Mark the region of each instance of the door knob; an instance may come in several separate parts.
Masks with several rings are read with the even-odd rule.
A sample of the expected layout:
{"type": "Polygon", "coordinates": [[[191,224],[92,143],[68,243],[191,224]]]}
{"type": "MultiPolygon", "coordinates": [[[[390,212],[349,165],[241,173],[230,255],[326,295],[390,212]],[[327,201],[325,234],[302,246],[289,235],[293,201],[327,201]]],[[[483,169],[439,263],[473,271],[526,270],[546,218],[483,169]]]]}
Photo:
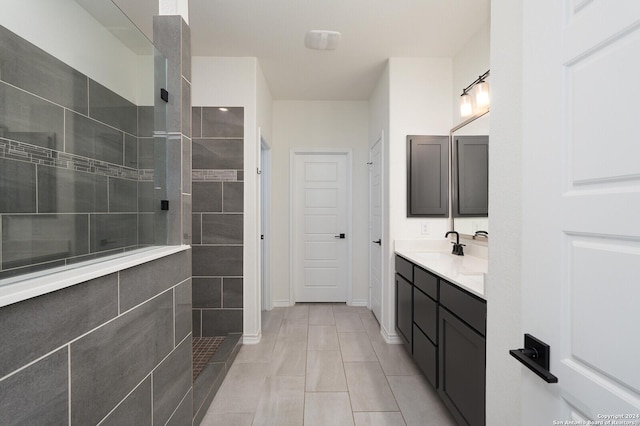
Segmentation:
{"type": "Polygon", "coordinates": [[[340,233],[339,235],[335,235],[334,238],[339,239],[344,239],[346,238],[346,234],[344,233],[340,233]]]}
{"type": "Polygon", "coordinates": [[[381,239],[379,239],[375,241],[372,241],[372,242],[381,246],[381,239]]]}

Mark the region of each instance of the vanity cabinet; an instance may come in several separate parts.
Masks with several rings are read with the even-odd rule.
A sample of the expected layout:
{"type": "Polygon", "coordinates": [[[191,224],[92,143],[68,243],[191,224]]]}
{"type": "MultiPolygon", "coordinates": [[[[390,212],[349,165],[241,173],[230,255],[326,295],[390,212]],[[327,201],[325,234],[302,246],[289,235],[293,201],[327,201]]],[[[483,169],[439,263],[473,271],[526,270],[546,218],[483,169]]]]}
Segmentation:
{"type": "Polygon", "coordinates": [[[486,301],[445,280],[400,256],[396,255],[396,328],[413,360],[428,380],[438,391],[441,398],[460,425],[485,425],[486,301]]]}
{"type": "Polygon", "coordinates": [[[449,207],[448,199],[449,153],[449,141],[447,136],[408,135],[407,140],[407,217],[448,217],[449,207]]]}
{"type": "Polygon", "coordinates": [[[445,281],[441,281],[441,293],[439,311],[439,371],[440,385],[438,391],[442,399],[459,424],[464,425],[485,425],[485,419],[486,334],[486,302],[445,281]]]}
{"type": "Polygon", "coordinates": [[[407,350],[411,352],[413,338],[412,337],[412,324],[413,302],[413,289],[411,283],[405,279],[400,274],[396,274],[396,327],[404,343],[407,350]]]}
{"type": "Polygon", "coordinates": [[[396,256],[396,328],[404,343],[407,350],[430,383],[436,388],[438,387],[437,349],[438,335],[438,281],[437,277],[399,256],[396,256]]]}

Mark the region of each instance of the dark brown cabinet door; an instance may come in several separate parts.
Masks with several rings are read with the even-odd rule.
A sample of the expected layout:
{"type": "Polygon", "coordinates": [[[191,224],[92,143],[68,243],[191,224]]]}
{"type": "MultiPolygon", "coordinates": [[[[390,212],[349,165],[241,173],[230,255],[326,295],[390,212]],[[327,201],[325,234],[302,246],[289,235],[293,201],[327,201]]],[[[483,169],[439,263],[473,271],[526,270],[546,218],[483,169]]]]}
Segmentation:
{"type": "Polygon", "coordinates": [[[407,217],[421,216],[432,217],[447,217],[449,212],[448,191],[449,159],[448,136],[409,135],[407,139],[407,161],[408,165],[407,172],[407,217]]]}
{"type": "Polygon", "coordinates": [[[412,317],[413,291],[412,284],[410,283],[397,273],[396,276],[396,326],[398,331],[403,339],[409,353],[412,353],[412,317]]]}
{"type": "Polygon", "coordinates": [[[439,308],[439,394],[460,425],[485,425],[485,372],[486,358],[485,353],[486,339],[444,308],[439,308]]]}

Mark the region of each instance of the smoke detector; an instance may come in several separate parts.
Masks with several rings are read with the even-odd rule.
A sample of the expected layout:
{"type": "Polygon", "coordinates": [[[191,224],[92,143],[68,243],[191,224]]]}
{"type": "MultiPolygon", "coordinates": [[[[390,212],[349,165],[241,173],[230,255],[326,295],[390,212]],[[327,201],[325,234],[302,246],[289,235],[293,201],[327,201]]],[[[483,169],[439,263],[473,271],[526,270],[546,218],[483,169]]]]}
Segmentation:
{"type": "Polygon", "coordinates": [[[312,30],[307,32],[305,40],[305,44],[307,48],[311,49],[322,50],[335,50],[337,47],[341,39],[341,33],[336,31],[318,30],[312,30]]]}

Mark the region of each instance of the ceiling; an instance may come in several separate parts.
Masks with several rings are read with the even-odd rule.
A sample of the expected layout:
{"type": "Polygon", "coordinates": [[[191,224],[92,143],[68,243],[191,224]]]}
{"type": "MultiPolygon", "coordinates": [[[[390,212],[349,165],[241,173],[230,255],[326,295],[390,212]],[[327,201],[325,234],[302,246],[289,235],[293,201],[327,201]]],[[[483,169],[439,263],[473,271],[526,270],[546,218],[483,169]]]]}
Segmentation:
{"type": "MultiPolygon", "coordinates": [[[[486,24],[490,14],[490,0],[190,0],[189,16],[192,33],[192,56],[209,56],[257,57],[274,98],[280,100],[368,100],[388,57],[452,57],[475,34],[486,24]],[[313,51],[305,48],[304,41],[307,30],[331,30],[342,32],[342,42],[336,51],[313,51]]],[[[147,36],[151,37],[153,15],[158,13],[158,0],[114,0],[147,36]]]]}

